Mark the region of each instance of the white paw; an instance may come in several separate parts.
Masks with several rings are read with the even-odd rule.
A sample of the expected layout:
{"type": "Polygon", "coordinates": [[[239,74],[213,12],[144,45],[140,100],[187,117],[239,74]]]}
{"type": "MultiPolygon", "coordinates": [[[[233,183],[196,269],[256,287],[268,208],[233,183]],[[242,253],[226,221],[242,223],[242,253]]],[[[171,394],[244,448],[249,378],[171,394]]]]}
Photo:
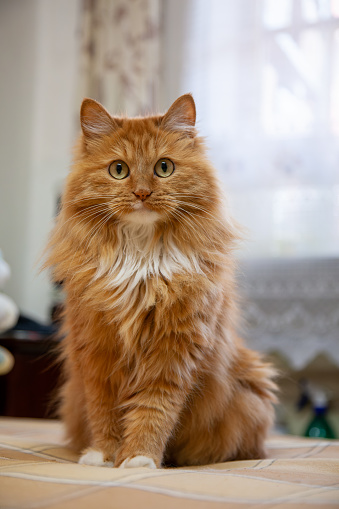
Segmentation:
{"type": "Polygon", "coordinates": [[[132,468],[145,467],[149,468],[156,469],[156,467],[155,462],[151,458],[144,456],[139,455],[132,458],[128,458],[122,462],[122,463],[119,468],[132,468]]]}
{"type": "Polygon", "coordinates": [[[113,467],[113,462],[105,461],[104,462],[103,454],[101,451],[93,449],[88,449],[80,458],[78,462],[80,464],[90,465],[94,466],[98,466],[113,467]]]}

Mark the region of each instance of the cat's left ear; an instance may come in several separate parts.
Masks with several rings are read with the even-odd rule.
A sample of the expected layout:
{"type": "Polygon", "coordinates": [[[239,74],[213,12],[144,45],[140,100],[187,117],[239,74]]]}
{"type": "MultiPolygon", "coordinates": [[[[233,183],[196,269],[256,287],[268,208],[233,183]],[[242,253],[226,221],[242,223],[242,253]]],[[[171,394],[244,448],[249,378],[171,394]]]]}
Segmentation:
{"type": "Polygon", "coordinates": [[[185,132],[189,136],[193,136],[195,133],[196,112],[195,103],[193,98],[191,94],[186,94],[179,97],[172,105],[164,116],[161,123],[161,127],[170,130],[177,131],[181,131],[185,132]]]}
{"type": "Polygon", "coordinates": [[[109,134],[118,128],[117,122],[115,121],[101,104],[92,99],[85,98],[82,103],[80,113],[80,120],[83,133],[86,139],[93,140],[99,137],[109,134]]]}

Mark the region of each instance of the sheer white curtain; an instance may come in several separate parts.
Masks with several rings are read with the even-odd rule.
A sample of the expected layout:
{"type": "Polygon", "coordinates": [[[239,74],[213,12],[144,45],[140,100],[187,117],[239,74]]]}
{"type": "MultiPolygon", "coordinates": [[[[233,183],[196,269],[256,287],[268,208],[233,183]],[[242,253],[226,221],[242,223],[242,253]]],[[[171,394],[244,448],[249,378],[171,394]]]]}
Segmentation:
{"type": "Polygon", "coordinates": [[[186,27],[184,39],[176,52],[181,58],[183,72],[179,86],[180,92],[192,91],[196,99],[201,131],[206,136],[212,159],[219,170],[237,219],[249,229],[250,241],[246,247],[245,256],[339,256],[339,0],[197,0],[180,1],[181,9],[185,6],[186,27]]]}

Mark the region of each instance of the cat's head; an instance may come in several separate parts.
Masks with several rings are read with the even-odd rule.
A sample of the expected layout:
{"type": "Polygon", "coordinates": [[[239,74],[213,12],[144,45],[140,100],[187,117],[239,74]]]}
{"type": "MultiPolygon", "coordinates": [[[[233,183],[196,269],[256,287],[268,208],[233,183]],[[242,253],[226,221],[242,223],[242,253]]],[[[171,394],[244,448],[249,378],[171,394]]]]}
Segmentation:
{"type": "Polygon", "coordinates": [[[91,99],[85,99],[82,104],[81,113],[82,138],[74,166],[69,178],[65,195],[65,203],[79,210],[87,210],[87,218],[93,220],[102,216],[108,218],[105,224],[121,222],[139,224],[148,224],[174,223],[188,227],[196,219],[211,218],[219,201],[219,194],[214,171],[206,157],[203,142],[196,132],[195,126],[196,116],[195,104],[191,95],[187,94],[178,98],[164,115],[132,118],[113,117],[97,102],[91,99]]]}

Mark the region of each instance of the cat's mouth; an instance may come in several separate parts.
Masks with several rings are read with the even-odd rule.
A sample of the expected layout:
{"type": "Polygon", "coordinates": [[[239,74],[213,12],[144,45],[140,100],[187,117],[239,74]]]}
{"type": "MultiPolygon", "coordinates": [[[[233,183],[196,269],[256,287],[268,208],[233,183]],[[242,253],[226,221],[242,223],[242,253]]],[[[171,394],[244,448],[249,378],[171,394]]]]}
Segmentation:
{"type": "Polygon", "coordinates": [[[136,210],[143,212],[144,211],[149,211],[147,212],[153,211],[147,204],[141,201],[138,201],[132,205],[133,209],[136,210]]]}
{"type": "Polygon", "coordinates": [[[132,223],[147,224],[152,224],[158,220],[162,217],[160,213],[154,210],[147,204],[147,205],[143,202],[139,201],[132,205],[132,210],[125,215],[124,219],[132,223]]]}

